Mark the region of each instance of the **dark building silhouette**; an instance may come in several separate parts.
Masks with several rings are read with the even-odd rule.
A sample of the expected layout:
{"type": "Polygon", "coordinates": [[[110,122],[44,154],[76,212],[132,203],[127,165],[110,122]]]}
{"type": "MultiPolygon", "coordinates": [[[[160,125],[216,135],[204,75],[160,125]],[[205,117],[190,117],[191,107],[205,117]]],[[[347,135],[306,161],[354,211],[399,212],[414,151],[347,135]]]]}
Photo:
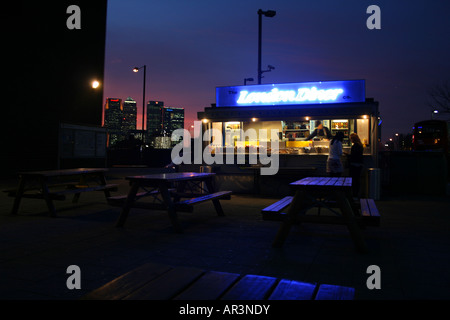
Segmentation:
{"type": "Polygon", "coordinates": [[[150,138],[154,137],[161,136],[163,132],[162,119],[163,114],[164,102],[162,101],[149,101],[147,104],[147,122],[146,126],[147,132],[147,136],[150,138]]]}
{"type": "MultiPolygon", "coordinates": [[[[184,108],[177,108],[163,107],[163,119],[162,123],[163,129],[163,136],[172,137],[172,133],[177,129],[184,129],[184,108]]],[[[181,135],[176,141],[172,141],[172,145],[175,145],[180,139],[181,135]]]]}
{"type": "Polygon", "coordinates": [[[135,100],[130,97],[128,97],[123,103],[123,112],[122,125],[122,129],[128,137],[131,132],[136,130],[137,112],[137,104],[135,100]]]}
{"type": "Polygon", "coordinates": [[[15,100],[13,108],[4,108],[0,147],[1,176],[14,175],[18,171],[52,169],[58,168],[58,136],[60,123],[71,123],[83,125],[102,126],[102,112],[105,41],[107,4],[107,0],[85,1],[63,1],[18,1],[10,2],[0,10],[2,27],[2,74],[7,84],[3,86],[3,97],[15,100]],[[66,23],[71,14],[66,13],[69,5],[77,5],[81,11],[81,29],[69,29],[66,23]],[[95,78],[101,85],[96,89],[91,88],[91,84],[95,78]]]}
{"type": "Polygon", "coordinates": [[[107,141],[108,146],[115,145],[118,141],[123,140],[125,133],[122,129],[122,125],[124,121],[124,114],[123,109],[122,100],[117,98],[107,98],[105,103],[104,120],[104,126],[107,130],[108,142],[107,141]]]}
{"type": "Polygon", "coordinates": [[[175,130],[184,128],[184,108],[173,108],[164,106],[164,101],[149,101],[147,104],[147,141],[152,146],[160,148],[163,146],[169,148],[177,143],[177,141],[171,142],[170,139],[161,140],[160,137],[166,137],[170,138],[175,130]]]}

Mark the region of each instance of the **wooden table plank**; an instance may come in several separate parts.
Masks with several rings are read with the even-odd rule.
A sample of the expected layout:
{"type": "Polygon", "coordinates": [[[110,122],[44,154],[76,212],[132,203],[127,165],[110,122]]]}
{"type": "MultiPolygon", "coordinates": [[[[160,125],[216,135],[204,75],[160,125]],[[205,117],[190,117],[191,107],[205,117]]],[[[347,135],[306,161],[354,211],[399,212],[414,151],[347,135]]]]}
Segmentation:
{"type": "Polygon", "coordinates": [[[215,175],[215,173],[208,173],[186,172],[177,172],[175,173],[165,173],[145,175],[131,176],[127,176],[126,179],[131,181],[136,180],[143,182],[172,182],[190,180],[199,180],[208,179],[215,175]]]}
{"type": "Polygon", "coordinates": [[[352,184],[352,179],[351,177],[347,177],[346,176],[345,181],[343,185],[346,186],[350,186],[351,188],[352,184]]]}
{"type": "Polygon", "coordinates": [[[197,268],[187,267],[175,267],[152,281],[147,283],[136,291],[124,297],[124,300],[170,300],[188,287],[192,283],[198,279],[205,271],[197,268]]]}
{"type": "Polygon", "coordinates": [[[277,279],[272,277],[252,275],[246,275],[229,290],[220,300],[262,300],[266,299],[269,294],[276,283],[277,279]]]}
{"type": "Polygon", "coordinates": [[[318,179],[316,184],[314,185],[324,186],[322,185],[327,185],[329,182],[331,178],[329,177],[322,177],[318,179]]]}
{"type": "Polygon", "coordinates": [[[315,300],[352,300],[354,299],[355,289],[350,287],[338,286],[335,285],[321,284],[315,298],[315,300]]]}
{"type": "Polygon", "coordinates": [[[337,184],[338,180],[338,178],[330,178],[326,184],[325,185],[329,186],[333,186],[337,184]]]}
{"type": "Polygon", "coordinates": [[[345,181],[345,178],[343,177],[339,177],[338,179],[337,177],[337,181],[335,185],[336,186],[343,186],[345,181]]]}
{"type": "Polygon", "coordinates": [[[309,177],[302,179],[298,181],[298,184],[301,185],[307,185],[307,184],[312,182],[314,178],[312,177],[309,177]]]}
{"type": "Polygon", "coordinates": [[[317,285],[315,284],[308,283],[291,280],[282,279],[272,293],[268,300],[312,300],[314,292],[317,285]]]}
{"type": "Polygon", "coordinates": [[[202,276],[194,283],[189,287],[173,299],[176,300],[216,300],[228,289],[234,284],[239,277],[239,274],[220,272],[209,271],[202,276]]]}
{"type": "Polygon", "coordinates": [[[148,263],[115,279],[82,297],[81,300],[107,300],[124,299],[131,300],[135,299],[158,300],[258,300],[330,300],[337,299],[341,300],[354,299],[355,289],[353,288],[325,284],[307,283],[295,280],[279,279],[265,276],[251,275],[244,276],[232,273],[212,271],[206,272],[200,269],[189,267],[175,267],[152,263],[148,263]]]}
{"type": "Polygon", "coordinates": [[[121,299],[137,290],[146,284],[151,281],[172,269],[172,267],[153,263],[147,263],[119,277],[99,288],[84,296],[82,299],[107,300],[116,300],[121,299]]]}

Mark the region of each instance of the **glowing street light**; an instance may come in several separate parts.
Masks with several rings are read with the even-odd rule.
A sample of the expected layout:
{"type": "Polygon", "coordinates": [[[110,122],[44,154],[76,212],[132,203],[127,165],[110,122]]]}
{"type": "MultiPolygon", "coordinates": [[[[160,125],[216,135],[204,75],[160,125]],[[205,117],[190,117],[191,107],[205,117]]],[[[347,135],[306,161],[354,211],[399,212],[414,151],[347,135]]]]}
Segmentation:
{"type": "Polygon", "coordinates": [[[96,80],[92,81],[91,85],[93,89],[96,89],[100,86],[100,82],[96,80]]]}

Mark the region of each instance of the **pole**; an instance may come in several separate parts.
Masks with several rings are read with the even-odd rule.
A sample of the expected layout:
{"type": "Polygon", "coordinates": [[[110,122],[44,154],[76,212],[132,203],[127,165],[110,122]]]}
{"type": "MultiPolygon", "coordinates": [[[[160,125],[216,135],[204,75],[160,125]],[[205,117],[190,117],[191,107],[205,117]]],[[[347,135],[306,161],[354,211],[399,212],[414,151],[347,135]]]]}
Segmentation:
{"type": "Polygon", "coordinates": [[[261,70],[261,53],[262,33],[262,13],[263,13],[261,9],[259,9],[258,12],[258,56],[258,84],[261,84],[262,73],[261,70]]]}
{"type": "Polygon", "coordinates": [[[145,111],[145,98],[146,80],[146,65],[144,65],[144,72],[143,77],[144,75],[143,84],[143,98],[142,123],[142,142],[144,145],[145,137],[144,125],[145,111]]]}

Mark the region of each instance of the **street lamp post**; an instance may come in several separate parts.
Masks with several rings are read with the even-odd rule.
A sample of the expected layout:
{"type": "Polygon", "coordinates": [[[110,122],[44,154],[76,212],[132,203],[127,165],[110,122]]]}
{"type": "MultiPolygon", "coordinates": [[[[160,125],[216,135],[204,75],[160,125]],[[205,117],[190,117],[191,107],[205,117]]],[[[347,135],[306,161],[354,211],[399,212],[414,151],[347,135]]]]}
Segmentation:
{"type": "Polygon", "coordinates": [[[145,138],[144,124],[145,114],[145,98],[146,80],[146,65],[142,65],[144,66],[133,68],[133,72],[139,72],[139,70],[143,68],[143,97],[142,116],[142,129],[141,127],[142,133],[142,144],[144,144],[145,138]]]}
{"type": "Polygon", "coordinates": [[[276,11],[272,10],[262,11],[264,10],[259,9],[257,13],[258,13],[258,84],[261,84],[262,73],[261,66],[261,52],[262,32],[262,15],[266,16],[267,17],[273,17],[276,15],[276,11]]]}

